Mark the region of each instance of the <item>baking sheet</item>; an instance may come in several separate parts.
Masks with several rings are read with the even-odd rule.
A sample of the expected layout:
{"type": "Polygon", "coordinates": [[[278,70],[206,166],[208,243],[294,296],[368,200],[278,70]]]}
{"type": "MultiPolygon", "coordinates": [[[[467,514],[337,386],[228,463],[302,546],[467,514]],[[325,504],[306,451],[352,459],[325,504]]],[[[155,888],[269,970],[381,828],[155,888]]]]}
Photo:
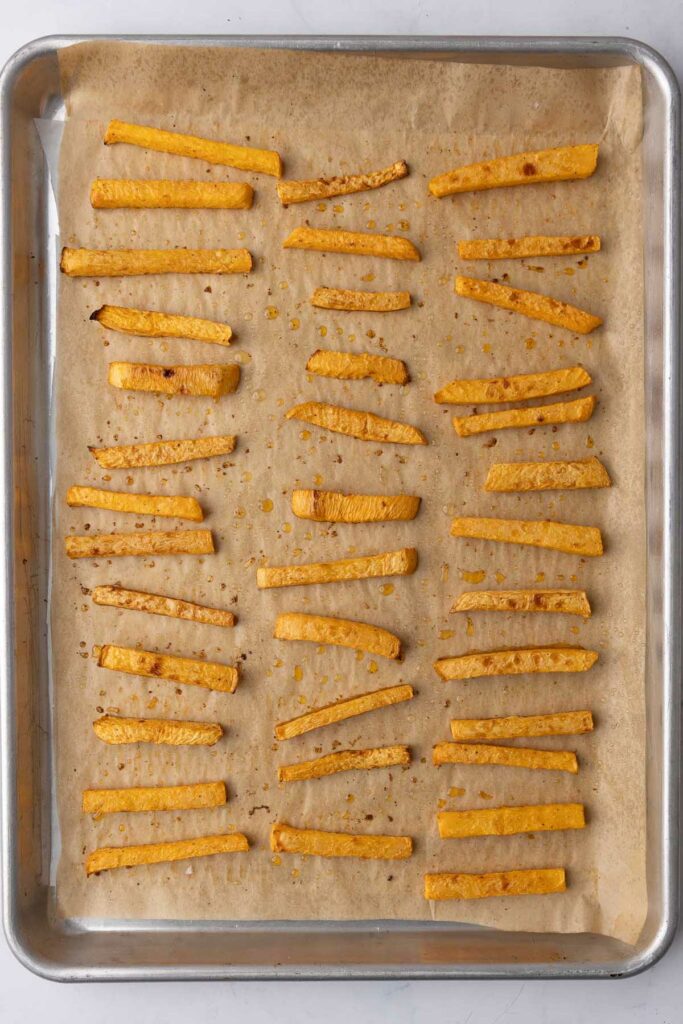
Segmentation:
{"type": "Polygon", "coordinates": [[[52,606],[62,850],[57,879],[58,909],[67,916],[194,919],[393,918],[459,920],[516,929],[599,932],[634,941],[645,915],[643,628],[644,611],[642,249],[640,219],[640,85],[638,69],[557,71],[334,55],[87,44],[61,54],[68,113],[61,158],[60,222],[64,243],[94,246],[247,245],[257,258],[250,277],[62,281],[57,369],[58,441],[56,533],[133,528],[132,518],[62,508],[64,490],[72,482],[101,484],[104,478],[85,445],[236,431],[241,440],[229,460],[113,474],[105,486],[199,495],[219,548],[207,559],[69,563],[56,546],[52,606]],[[434,406],[432,392],[449,378],[548,369],[576,361],[593,371],[600,404],[590,424],[534,431],[458,440],[449,424],[453,409],[434,406]],[[282,210],[272,180],[125,147],[102,147],[102,131],[111,116],[279,149],[291,177],[369,169],[402,157],[412,166],[409,179],[375,192],[282,210]],[[533,742],[577,749],[582,765],[578,778],[508,769],[432,767],[431,743],[448,737],[449,717],[537,712],[591,706],[599,726],[592,736],[533,742]],[[580,141],[601,141],[600,171],[589,181],[430,200],[425,185],[432,174],[480,156],[580,141]],[[87,187],[95,175],[251,180],[258,192],[252,212],[91,211],[87,187]],[[587,676],[439,683],[430,665],[437,655],[526,643],[578,642],[601,651],[601,662],[587,676]],[[596,612],[588,624],[487,615],[462,621],[447,612],[466,572],[485,570],[484,586],[527,586],[537,580],[586,586],[596,612]],[[560,518],[602,526],[608,551],[600,561],[449,538],[449,518],[457,513],[560,518]],[[444,842],[436,835],[436,809],[583,799],[590,823],[584,832],[444,842]],[[102,641],[244,662],[236,695],[204,694],[98,670],[88,655],[102,641]],[[113,358],[163,362],[239,360],[244,371],[240,391],[222,402],[113,393],[106,385],[106,364],[113,358]],[[421,566],[413,578],[257,593],[255,564],[328,559],[416,543],[421,566]],[[555,865],[569,868],[567,895],[461,905],[424,903],[421,893],[424,870],[476,870],[555,865]],[[267,846],[269,824],[278,819],[309,827],[413,834],[416,856],[397,865],[273,857],[267,846]],[[455,298],[451,287],[457,269],[548,292],[605,316],[606,326],[587,339],[455,298]],[[84,878],[82,854],[97,845],[186,837],[233,827],[248,832],[251,854],[84,878]],[[228,808],[183,814],[112,816],[95,824],[79,812],[81,788],[226,778],[228,808]],[[480,490],[492,460],[576,456],[603,454],[616,485],[610,492],[492,497],[480,490]],[[292,486],[421,492],[423,510],[415,523],[332,527],[295,520],[288,508],[292,486]],[[269,639],[275,615],[289,609],[359,617],[396,631],[407,643],[403,664],[269,639]],[[227,737],[211,751],[103,748],[89,728],[99,709],[223,721],[227,737]],[[239,337],[228,351],[179,340],[152,341],[102,332],[88,317],[104,301],[208,316],[229,321],[239,337]],[[416,423],[428,433],[429,448],[376,447],[283,419],[285,409],[303,398],[334,401],[416,423]],[[601,233],[605,249],[596,257],[459,267],[456,238],[534,233],[601,233]],[[312,224],[404,233],[421,247],[424,262],[415,265],[281,250],[281,240],[304,219],[312,224]],[[92,606],[86,591],[99,583],[116,582],[235,608],[240,624],[231,632],[92,606]],[[334,748],[409,741],[415,756],[410,770],[342,776],[278,788],[275,766],[334,748]],[[271,726],[312,706],[403,680],[420,691],[414,702],[275,746],[271,726]],[[317,346],[387,352],[407,360],[414,380],[405,390],[306,378],[305,359],[317,346]],[[331,313],[309,307],[311,289],[320,286],[410,288],[418,302],[409,312],[386,316],[331,313]]]}

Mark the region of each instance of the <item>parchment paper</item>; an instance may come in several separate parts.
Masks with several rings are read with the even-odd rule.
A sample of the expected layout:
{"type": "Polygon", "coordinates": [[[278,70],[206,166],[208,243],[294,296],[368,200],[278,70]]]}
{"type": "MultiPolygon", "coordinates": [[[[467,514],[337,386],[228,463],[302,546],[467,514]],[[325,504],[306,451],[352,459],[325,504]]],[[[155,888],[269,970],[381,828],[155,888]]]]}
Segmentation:
{"type": "Polygon", "coordinates": [[[56,534],[167,527],[168,523],[64,506],[64,492],[72,482],[199,497],[218,545],[215,556],[71,563],[55,545],[52,611],[62,852],[57,876],[58,908],[63,915],[123,918],[302,919],[451,919],[511,929],[600,932],[634,942],[645,916],[643,362],[640,178],[641,96],[638,69],[552,70],[351,56],[105,43],[74,46],[60,55],[68,113],[61,154],[59,210],[63,244],[95,247],[248,246],[256,260],[250,276],[61,280],[59,318],[56,534]],[[580,361],[592,372],[599,405],[590,423],[459,439],[450,424],[454,408],[433,403],[435,389],[452,378],[554,369],[580,361]],[[272,179],[100,141],[111,116],[279,150],[291,178],[370,170],[404,157],[412,170],[408,179],[371,193],[282,209],[272,179]],[[449,736],[449,718],[592,708],[598,726],[592,735],[531,741],[533,745],[577,750],[580,775],[488,767],[432,767],[431,746],[449,736]],[[586,141],[600,142],[599,171],[588,181],[432,199],[426,181],[435,173],[485,156],[586,141]],[[251,180],[257,192],[252,211],[93,211],[88,186],[96,175],[251,180]],[[563,641],[598,649],[601,661],[587,674],[440,683],[431,667],[435,657],[473,650],[563,641]],[[436,833],[436,810],[554,801],[584,801],[589,825],[582,831],[442,842],[436,833]],[[602,527],[607,554],[594,560],[449,537],[450,518],[456,513],[565,520],[602,527]],[[107,363],[115,358],[154,363],[240,361],[243,373],[239,392],[220,401],[128,394],[107,387],[107,363]],[[106,641],[241,664],[242,679],[234,696],[98,670],[90,648],[106,641]],[[501,869],[565,865],[570,889],[564,895],[429,905],[421,896],[424,871],[501,869]],[[406,546],[419,547],[420,567],[413,577],[257,592],[255,566],[328,559],[406,546]],[[198,812],[110,816],[96,823],[79,811],[83,787],[189,782],[225,778],[230,798],[226,808],[198,812]],[[604,327],[584,338],[454,296],[454,273],[464,271],[549,293],[605,317],[604,327]],[[406,642],[403,663],[271,639],[275,615],[291,609],[358,618],[392,629],[406,642]],[[406,862],[361,862],[271,855],[267,832],[276,819],[307,828],[413,835],[416,854],[406,862]],[[83,855],[93,847],[186,837],[242,829],[253,843],[251,853],[84,877],[83,855]],[[492,461],[590,456],[604,457],[615,485],[608,491],[491,496],[482,491],[492,461]],[[327,526],[295,519],[290,510],[291,490],[300,487],[422,494],[423,508],[414,523],[327,526]],[[587,588],[595,613],[586,623],[566,616],[449,615],[455,596],[472,586],[460,573],[484,570],[480,588],[573,585],[587,588]],[[231,323],[237,338],[230,350],[183,340],[154,341],[105,332],[88,316],[104,302],[207,316],[231,323]],[[213,748],[107,747],[95,738],[90,723],[103,711],[221,721],[227,735],[213,748]],[[102,472],[86,446],[235,432],[240,440],[232,457],[165,468],[102,472]],[[284,419],[287,408],[304,399],[325,400],[415,423],[431,441],[425,448],[369,444],[284,419]],[[282,250],[289,230],[303,223],[406,234],[422,249],[420,264],[282,250]],[[462,266],[457,259],[456,239],[529,234],[601,234],[604,249],[599,255],[462,266]],[[91,605],[90,588],[112,582],[232,608],[240,618],[232,631],[91,605]],[[272,726],[313,706],[402,681],[414,683],[419,695],[409,703],[277,745],[272,726]],[[275,766],[336,749],[395,743],[412,745],[411,769],[352,773],[282,787],[275,766]],[[407,360],[413,380],[404,388],[309,378],[304,362],[317,347],[388,353],[407,360]],[[385,315],[315,311],[307,300],[316,286],[410,289],[416,301],[410,311],[385,315]]]}

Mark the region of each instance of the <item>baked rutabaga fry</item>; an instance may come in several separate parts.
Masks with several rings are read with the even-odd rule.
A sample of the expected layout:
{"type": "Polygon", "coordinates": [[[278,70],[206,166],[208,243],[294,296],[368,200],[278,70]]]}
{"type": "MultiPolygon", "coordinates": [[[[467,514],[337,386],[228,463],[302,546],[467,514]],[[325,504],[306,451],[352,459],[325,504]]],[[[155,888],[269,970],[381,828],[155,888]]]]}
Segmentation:
{"type": "Polygon", "coordinates": [[[586,235],[582,236],[525,236],[520,238],[463,240],[458,242],[458,253],[462,260],[487,260],[570,255],[599,252],[601,245],[600,237],[596,235],[586,235]]]}
{"type": "Polygon", "coordinates": [[[589,334],[603,323],[601,318],[559,300],[541,294],[512,287],[495,282],[465,277],[457,276],[455,280],[455,290],[458,295],[495,306],[581,334],[589,334]]]}
{"type": "Polygon", "coordinates": [[[350,580],[356,580],[389,576],[402,576],[412,574],[417,566],[417,550],[413,548],[403,548],[373,555],[361,556],[324,563],[313,563],[272,567],[258,567],[257,572],[257,586],[261,589],[280,587],[327,583],[350,580]]]}
{"type": "Polygon", "coordinates": [[[399,638],[385,629],[366,623],[340,618],[301,613],[282,613],[277,616],[274,632],[275,639],[308,641],[323,645],[329,644],[342,646],[397,660],[401,655],[401,642],[399,638]]]}
{"type": "Polygon", "coordinates": [[[178,720],[130,718],[106,715],[93,722],[93,729],[100,740],[113,745],[136,743],[148,743],[177,746],[184,745],[197,745],[212,746],[223,736],[223,727],[217,723],[206,723],[178,720]]]}
{"type": "Polygon", "coordinates": [[[548,673],[584,672],[590,669],[598,659],[598,652],[578,647],[560,646],[503,649],[484,652],[474,652],[459,656],[441,658],[434,662],[435,670],[442,680],[459,680],[491,676],[548,673]]]}
{"type": "Polygon", "coordinates": [[[389,312],[408,308],[411,304],[411,297],[409,292],[381,292],[345,290],[320,287],[315,290],[311,298],[311,303],[314,307],[344,311],[389,312]]]}
{"type": "Polygon", "coordinates": [[[253,188],[245,183],[184,180],[167,180],[96,179],[91,185],[90,198],[92,207],[103,209],[133,208],[139,209],[250,209],[253,201],[253,188]]]}
{"type": "Polygon", "coordinates": [[[380,355],[365,353],[351,353],[318,349],[309,359],[306,365],[306,370],[319,376],[336,378],[344,380],[360,380],[369,378],[378,383],[405,384],[409,379],[406,365],[402,360],[380,355]]]}
{"type": "Polygon", "coordinates": [[[271,827],[270,846],[272,851],[329,857],[352,857],[364,859],[379,859],[388,860],[409,858],[412,854],[412,838],[405,836],[397,836],[357,834],[327,832],[310,829],[299,829],[284,823],[276,823],[271,827]]]}
{"type": "Polygon", "coordinates": [[[202,605],[176,598],[123,588],[119,586],[101,585],[94,588],[92,592],[92,599],[95,604],[133,610],[205,624],[223,627],[233,627],[235,623],[235,616],[232,612],[202,605]]]}
{"type": "Polygon", "coordinates": [[[282,175],[282,160],[277,152],[212,140],[182,133],[128,123],[118,120],[112,120],[109,124],[103,140],[106,145],[125,143],[156,151],[202,160],[207,163],[223,165],[278,177],[282,175]]]}
{"type": "Polygon", "coordinates": [[[229,346],[233,331],[228,325],[203,318],[109,305],[104,305],[92,313],[90,318],[108,329],[127,334],[153,338],[171,337],[182,338],[229,346]]]}
{"type": "Polygon", "coordinates": [[[322,522],[356,523],[413,520],[419,511],[421,497],[409,495],[388,495],[346,494],[339,492],[300,489],[292,491],[292,511],[297,517],[322,522]]]}
{"type": "Polygon", "coordinates": [[[504,739],[581,734],[592,731],[594,726],[591,712],[586,710],[527,716],[514,716],[484,719],[452,719],[450,723],[451,733],[455,741],[483,741],[504,739]]]}
{"type": "Polygon", "coordinates": [[[90,452],[102,468],[111,469],[132,468],[167,465],[230,454],[235,449],[236,437],[228,435],[188,439],[157,441],[147,443],[99,448],[89,446],[90,452]]]}
{"type": "Polygon", "coordinates": [[[120,847],[102,847],[90,853],[86,860],[86,874],[90,875],[111,869],[175,861],[225,853],[246,852],[249,848],[248,840],[243,834],[234,833],[226,835],[216,835],[176,841],[120,847]]]}
{"type": "Polygon", "coordinates": [[[120,788],[114,789],[89,789],[83,791],[82,802],[82,812],[99,816],[110,813],[201,809],[220,806],[227,802],[226,788],[223,781],[186,785],[120,788]]]}
{"type": "Polygon", "coordinates": [[[506,896],[541,895],[562,893],[566,891],[565,869],[561,868],[549,869],[524,869],[492,872],[479,874],[461,873],[442,873],[424,874],[424,897],[429,900],[464,900],[506,896]]]}
{"type": "Polygon", "coordinates": [[[201,364],[168,366],[123,362],[114,362],[109,364],[108,379],[110,385],[120,389],[175,395],[187,395],[217,398],[233,393],[237,389],[240,378],[240,364],[201,364]]]}
{"type": "Polygon", "coordinates": [[[278,183],[276,187],[281,203],[285,206],[291,204],[334,197],[375,189],[407,176],[408,168],[404,160],[400,160],[381,170],[367,173],[309,180],[286,180],[278,183]]]}
{"type": "Polygon", "coordinates": [[[213,553],[214,549],[211,530],[179,530],[177,531],[153,531],[69,536],[65,538],[66,553],[71,559],[82,558],[159,555],[173,555],[186,554],[201,555],[213,553]]]}
{"type": "Polygon", "coordinates": [[[554,403],[538,406],[495,411],[453,418],[453,425],[459,436],[464,437],[502,429],[530,427],[559,424],[585,422],[592,416],[596,403],[595,396],[588,396],[567,402],[554,403]]]}
{"type": "Polygon", "coordinates": [[[420,253],[413,243],[405,237],[363,232],[354,232],[337,229],[320,229],[304,226],[293,230],[283,244],[286,249],[297,249],[381,257],[405,261],[421,261],[420,253]]]}
{"type": "Polygon", "coordinates": [[[435,745],[433,749],[433,761],[435,765],[459,764],[466,765],[490,765],[547,770],[563,771],[578,774],[578,764],[575,752],[526,748],[522,747],[509,747],[484,744],[453,742],[443,742],[435,745]]]}
{"type": "Polygon", "coordinates": [[[611,486],[611,481],[606,469],[597,457],[591,457],[586,459],[567,461],[507,463],[495,464],[490,467],[484,486],[486,491],[500,492],[537,491],[557,489],[574,489],[603,488],[611,486]]]}
{"type": "Polygon", "coordinates": [[[437,814],[439,834],[442,839],[456,839],[483,836],[500,836],[524,833],[573,829],[583,829],[585,825],[584,805],[575,803],[550,804],[513,806],[457,811],[444,811],[437,814]]]}
{"type": "Polygon", "coordinates": [[[307,732],[363,714],[412,699],[414,695],[413,687],[405,683],[395,686],[373,691],[354,697],[346,698],[331,704],[315,709],[295,718],[275,726],[275,737],[279,740],[290,739],[307,732]]]}
{"type": "Polygon", "coordinates": [[[368,441],[403,444],[424,445],[428,443],[422,432],[413,426],[381,417],[369,412],[350,409],[322,402],[306,402],[291,408],[286,414],[286,418],[301,420],[328,430],[368,441]]]}
{"type": "Polygon", "coordinates": [[[560,147],[511,155],[460,167],[432,178],[429,184],[429,191],[438,198],[457,193],[502,187],[587,178],[593,174],[597,164],[598,144],[584,144],[579,146],[560,147]]]}
{"type": "Polygon", "coordinates": [[[116,645],[106,644],[94,650],[98,667],[124,673],[167,680],[185,685],[194,685],[215,691],[233,693],[238,682],[238,669],[232,666],[178,656],[122,647],[116,645]]]}
{"type": "Polygon", "coordinates": [[[470,405],[480,403],[490,403],[513,402],[554,395],[579,389],[591,383],[592,379],[586,370],[579,365],[558,370],[485,379],[455,379],[435,393],[434,398],[437,403],[470,405]]]}
{"type": "Polygon", "coordinates": [[[478,517],[457,517],[452,520],[450,531],[452,536],[534,546],[582,556],[597,557],[603,554],[603,545],[601,533],[598,528],[551,521],[502,519],[478,517]]]}
{"type": "Polygon", "coordinates": [[[278,782],[293,782],[320,778],[340,772],[354,770],[364,770],[409,765],[411,761],[410,749],[402,744],[384,747],[355,750],[342,750],[314,759],[278,767],[278,782]]]}
{"type": "Polygon", "coordinates": [[[60,270],[68,276],[112,277],[167,274],[221,274],[248,273],[252,268],[252,257],[247,249],[191,249],[185,248],[152,250],[134,249],[120,249],[98,250],[64,247],[61,253],[60,270]]]}
{"type": "Polygon", "coordinates": [[[172,496],[137,494],[113,491],[87,486],[72,486],[67,490],[66,501],[70,507],[87,507],[103,509],[116,512],[184,519],[199,522],[204,518],[202,509],[196,498],[176,495],[172,496]]]}
{"type": "Polygon", "coordinates": [[[577,590],[533,590],[484,591],[471,591],[462,593],[451,608],[453,612],[495,611],[506,612],[537,612],[570,614],[588,618],[591,614],[591,608],[585,591],[577,590]]]}

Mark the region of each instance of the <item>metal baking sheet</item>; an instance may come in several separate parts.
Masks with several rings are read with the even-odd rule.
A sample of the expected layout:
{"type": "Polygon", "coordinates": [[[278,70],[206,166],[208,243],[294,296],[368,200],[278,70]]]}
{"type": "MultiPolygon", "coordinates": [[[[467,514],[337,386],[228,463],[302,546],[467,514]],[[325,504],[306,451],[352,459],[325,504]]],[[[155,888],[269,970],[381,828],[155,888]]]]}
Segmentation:
{"type": "Polygon", "coordinates": [[[672,939],[677,923],[680,607],[677,589],[680,553],[679,396],[680,271],[679,252],[679,93],[673,74],[659,55],[644,45],[625,39],[343,37],[134,37],[130,40],[178,45],[249,46],[391,54],[435,59],[571,67],[640,64],[644,81],[645,266],[648,572],[647,605],[648,828],[647,847],[649,915],[636,948],[599,936],[516,933],[434,922],[290,923],[62,921],[54,916],[49,871],[56,836],[54,806],[46,597],[50,546],[51,415],[50,386],[55,337],[56,221],[38,123],[44,132],[63,117],[57,55],[60,48],[85,40],[81,37],[54,37],[30,43],[11,58],[0,79],[2,177],[1,248],[2,401],[0,425],[4,446],[0,513],[6,545],[2,586],[4,649],[1,683],[2,829],[4,924],[11,949],[32,971],[56,980],[351,978],[615,977],[635,973],[659,959],[672,939]]]}

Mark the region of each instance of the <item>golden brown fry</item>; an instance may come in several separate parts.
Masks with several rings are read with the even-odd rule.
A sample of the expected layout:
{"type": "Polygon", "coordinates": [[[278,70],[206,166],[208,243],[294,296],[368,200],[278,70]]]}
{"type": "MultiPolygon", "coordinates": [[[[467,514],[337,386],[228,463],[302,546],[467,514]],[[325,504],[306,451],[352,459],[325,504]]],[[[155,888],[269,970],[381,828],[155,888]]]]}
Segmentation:
{"type": "Polygon", "coordinates": [[[296,640],[343,646],[392,659],[401,658],[401,643],[398,637],[386,630],[370,624],[339,618],[300,613],[284,613],[277,616],[273,637],[283,640],[296,640]]]}
{"type": "Polygon", "coordinates": [[[109,364],[108,380],[110,385],[120,389],[175,395],[187,395],[217,398],[232,393],[237,389],[240,378],[240,364],[205,364],[166,366],[124,362],[114,362],[109,364]]]}
{"type": "Polygon", "coordinates": [[[286,414],[286,418],[302,420],[325,429],[355,437],[362,440],[389,443],[423,445],[428,443],[421,431],[411,425],[383,418],[372,413],[350,409],[322,402],[306,402],[290,409],[286,414]]]}
{"type": "Polygon", "coordinates": [[[578,647],[562,646],[517,648],[482,652],[475,652],[461,656],[441,658],[434,662],[434,668],[442,680],[455,680],[502,675],[513,675],[529,673],[552,673],[581,672],[589,670],[598,659],[598,652],[578,647]]]}
{"type": "Polygon", "coordinates": [[[203,555],[213,553],[214,549],[211,530],[179,530],[170,532],[157,531],[71,536],[65,538],[66,553],[71,559],[105,557],[183,554],[203,555]]]}
{"type": "Polygon", "coordinates": [[[299,829],[283,823],[275,823],[271,829],[270,845],[272,851],[329,857],[353,857],[365,859],[406,859],[412,855],[412,839],[406,836],[362,835],[343,833],[326,832],[309,829],[299,829]]]}
{"type": "Polygon", "coordinates": [[[433,395],[437,403],[465,404],[512,402],[553,395],[580,389],[591,383],[591,376],[580,365],[558,370],[486,379],[455,379],[433,395]]]}
{"type": "Polygon", "coordinates": [[[403,384],[409,380],[406,364],[401,360],[385,356],[365,353],[350,353],[319,349],[307,360],[306,369],[310,372],[321,376],[349,380],[361,380],[369,377],[378,383],[403,384]]]}
{"type": "Polygon", "coordinates": [[[163,596],[150,593],[126,589],[119,586],[103,585],[93,588],[92,599],[95,604],[145,612],[210,625],[225,627],[233,627],[236,620],[232,612],[206,606],[176,598],[163,596]]]}
{"type": "Polygon", "coordinates": [[[249,849],[248,840],[243,834],[234,833],[227,835],[215,835],[185,840],[120,847],[104,847],[91,852],[86,859],[86,875],[96,874],[105,870],[174,861],[223,853],[245,852],[249,849]]]}
{"type": "Polygon", "coordinates": [[[583,829],[585,825],[584,806],[576,803],[506,806],[473,810],[438,812],[437,817],[440,838],[446,839],[466,838],[482,836],[501,836],[514,834],[571,829],[583,829]]]}
{"type": "Polygon", "coordinates": [[[206,162],[279,177],[282,173],[282,160],[277,152],[216,141],[181,133],[128,123],[118,120],[112,120],[109,124],[103,140],[106,146],[116,143],[125,143],[156,151],[202,160],[206,162]]]}
{"type": "Polygon", "coordinates": [[[360,750],[347,750],[339,751],[314,759],[278,767],[278,781],[283,782],[300,781],[319,778],[340,772],[352,770],[366,770],[396,766],[408,766],[412,760],[409,748],[403,745],[390,746],[360,750]]]}
{"type": "Polygon", "coordinates": [[[185,519],[200,522],[204,519],[202,508],[194,497],[134,494],[84,486],[72,486],[67,490],[66,501],[70,507],[92,507],[117,512],[185,519]]]}
{"type": "Polygon", "coordinates": [[[438,198],[457,193],[502,187],[587,178],[593,174],[597,164],[598,144],[584,144],[576,146],[561,147],[532,152],[526,152],[460,167],[435,177],[429,182],[429,191],[438,198]]]}
{"type": "Polygon", "coordinates": [[[93,722],[93,729],[100,740],[109,744],[149,743],[165,745],[199,745],[212,746],[223,736],[223,727],[219,724],[177,720],[130,718],[106,715],[93,722]]]}
{"type": "Polygon", "coordinates": [[[229,454],[235,449],[236,436],[224,435],[190,439],[172,440],[99,448],[89,446],[89,450],[100,466],[108,469],[131,468],[166,465],[229,454]]]}
{"type": "Polygon", "coordinates": [[[574,774],[578,774],[578,764],[575,752],[537,749],[521,747],[510,747],[471,743],[453,742],[443,742],[435,745],[433,749],[433,761],[435,765],[457,764],[472,765],[491,765],[546,770],[564,771],[574,774]]]}
{"type": "Polygon", "coordinates": [[[188,339],[228,346],[233,332],[228,325],[205,319],[195,317],[109,305],[104,305],[91,314],[90,319],[99,322],[104,328],[127,334],[153,338],[171,337],[188,339]]]}
{"type": "Polygon", "coordinates": [[[535,491],[558,489],[573,489],[602,488],[611,486],[611,481],[606,469],[597,457],[591,457],[586,459],[569,461],[505,463],[495,464],[489,468],[484,490],[498,492],[535,491]]]}
{"type": "Polygon", "coordinates": [[[599,252],[601,245],[600,237],[596,235],[586,235],[582,236],[526,236],[519,238],[497,239],[478,239],[458,242],[459,257],[464,260],[493,260],[502,259],[558,256],[599,252]]]}
{"type": "Polygon", "coordinates": [[[421,497],[406,495],[366,495],[314,490],[293,490],[292,495],[292,511],[297,517],[322,522],[335,522],[354,523],[411,520],[415,518],[419,510],[421,497]]]}
{"type": "Polygon", "coordinates": [[[481,874],[449,873],[425,874],[424,879],[424,895],[427,900],[476,899],[503,896],[541,895],[566,892],[565,870],[561,868],[551,869],[525,869],[494,872],[481,874]]]}
{"type": "Polygon", "coordinates": [[[100,816],[107,813],[201,809],[220,806],[227,802],[226,788],[223,781],[185,785],[145,787],[135,787],[112,789],[91,789],[83,791],[82,806],[83,812],[100,816]]]}
{"type": "Polygon", "coordinates": [[[214,691],[233,693],[238,683],[238,672],[235,667],[222,664],[177,656],[106,644],[94,650],[98,666],[119,672],[167,680],[181,684],[198,686],[214,691]]]}
{"type": "Polygon", "coordinates": [[[453,536],[527,545],[561,551],[565,553],[593,557],[601,556],[604,550],[601,533],[598,528],[551,521],[502,519],[475,517],[457,517],[452,520],[450,532],[453,536]]]}
{"type": "Polygon", "coordinates": [[[186,248],[151,250],[135,249],[120,249],[98,250],[65,247],[62,251],[60,270],[68,276],[113,277],[175,273],[180,274],[228,274],[249,272],[252,268],[251,254],[245,249],[190,249],[186,248]]]}
{"type": "Polygon", "coordinates": [[[581,334],[589,334],[603,323],[601,318],[556,299],[537,293],[515,288],[490,281],[457,276],[455,282],[455,290],[458,295],[505,309],[581,334]]]}
{"type": "Polygon", "coordinates": [[[365,232],[354,232],[337,229],[319,229],[303,226],[293,230],[283,244],[283,248],[289,248],[380,257],[405,261],[421,261],[420,252],[408,238],[365,232]]]}
{"type": "Polygon", "coordinates": [[[530,407],[497,411],[453,418],[453,425],[459,436],[464,437],[501,429],[528,427],[567,423],[585,422],[592,416],[596,403],[594,395],[567,402],[562,402],[530,407]]]}
{"type": "Polygon", "coordinates": [[[348,311],[385,312],[396,311],[410,307],[411,303],[411,297],[409,292],[381,292],[344,290],[321,287],[315,290],[311,298],[311,305],[320,308],[348,311]]]}
{"type": "Polygon", "coordinates": [[[275,735],[278,740],[290,739],[307,732],[350,718],[412,699],[415,694],[411,685],[404,684],[369,692],[355,697],[347,698],[313,710],[288,721],[275,725],[275,735]]]}
{"type": "Polygon", "coordinates": [[[167,180],[96,179],[91,186],[90,198],[93,208],[112,209],[124,208],[147,209],[165,208],[182,209],[250,209],[253,201],[253,188],[246,183],[181,180],[167,180]]]}
{"type": "Polygon", "coordinates": [[[514,716],[484,719],[453,719],[450,724],[452,737],[456,741],[491,740],[562,735],[582,734],[593,730],[593,719],[590,711],[573,711],[531,716],[514,716]]]}
{"type": "Polygon", "coordinates": [[[380,554],[343,559],[327,563],[314,563],[273,567],[258,567],[257,572],[257,586],[261,589],[364,579],[396,575],[400,576],[412,574],[417,566],[417,550],[413,548],[404,548],[393,551],[385,552],[380,554]]]}
{"type": "Polygon", "coordinates": [[[278,183],[276,187],[281,202],[284,206],[319,199],[323,199],[375,189],[407,176],[408,172],[407,164],[402,159],[379,171],[361,174],[309,180],[288,180],[278,183]]]}
{"type": "Polygon", "coordinates": [[[479,591],[464,592],[456,601],[451,610],[457,612],[490,611],[513,612],[539,612],[572,614],[587,618],[592,614],[586,592],[578,590],[537,590],[479,591]]]}

